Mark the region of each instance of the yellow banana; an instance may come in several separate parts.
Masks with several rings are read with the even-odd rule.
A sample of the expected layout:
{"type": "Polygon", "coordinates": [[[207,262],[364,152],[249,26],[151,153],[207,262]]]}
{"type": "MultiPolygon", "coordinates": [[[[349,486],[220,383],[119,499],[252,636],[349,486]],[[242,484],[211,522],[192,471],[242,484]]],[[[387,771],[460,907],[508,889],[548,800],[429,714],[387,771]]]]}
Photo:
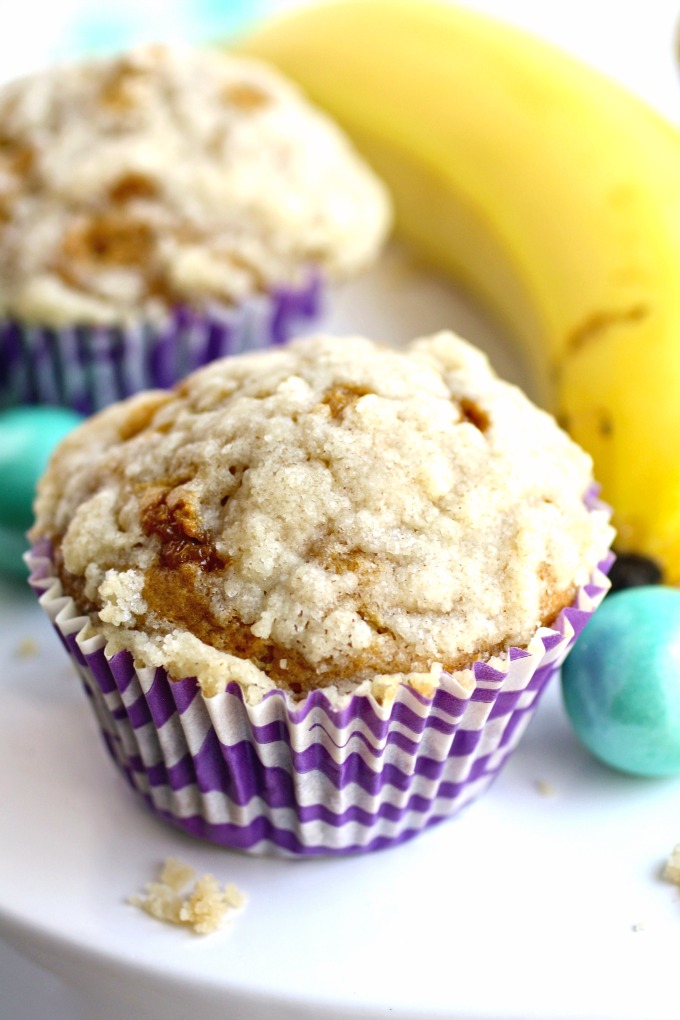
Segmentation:
{"type": "Polygon", "coordinates": [[[614,505],[619,550],[639,553],[660,562],[666,583],[680,583],[680,133],[624,89],[555,48],[513,27],[465,8],[426,0],[342,0],[300,10],[265,24],[238,48],[279,66],[340,122],[393,191],[399,232],[429,260],[467,285],[530,351],[543,400],[592,456],[605,498],[614,505]]]}

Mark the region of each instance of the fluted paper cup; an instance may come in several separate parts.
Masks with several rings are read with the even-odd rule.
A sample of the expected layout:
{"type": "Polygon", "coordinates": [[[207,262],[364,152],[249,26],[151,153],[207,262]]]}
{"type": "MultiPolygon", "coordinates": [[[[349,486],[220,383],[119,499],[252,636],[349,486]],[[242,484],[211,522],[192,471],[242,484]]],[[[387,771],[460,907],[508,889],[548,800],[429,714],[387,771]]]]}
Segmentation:
{"type": "Polygon", "coordinates": [[[321,311],[322,287],[320,275],[311,272],[299,287],[282,287],[249,299],[234,308],[214,306],[200,313],[187,308],[176,308],[162,324],[141,323],[133,327],[105,326],[77,326],[58,328],[27,325],[13,319],[0,319],[0,408],[23,404],[48,404],[68,407],[87,415],[141,390],[170,387],[193,371],[214,359],[283,343],[299,329],[316,320],[321,311]]]}
{"type": "Polygon", "coordinates": [[[48,545],[42,544],[28,554],[32,586],[78,670],[111,757],[130,784],[157,815],[193,835],[240,851],[298,856],[349,854],[392,846],[455,814],[487,788],[517,746],[546,686],[610,586],[605,573],[614,557],[605,559],[550,628],[540,627],[526,649],[513,648],[491,663],[478,661],[461,677],[442,673],[435,694],[428,698],[403,684],[389,703],[381,704],[371,695],[354,695],[338,708],[320,688],[296,703],[282,691],[271,692],[255,705],[246,704],[239,686],[231,682],[224,693],[207,699],[194,678],[171,680],[163,668],[136,668],[127,650],[108,657],[101,636],[87,636],[85,618],[54,576],[48,545]]]}

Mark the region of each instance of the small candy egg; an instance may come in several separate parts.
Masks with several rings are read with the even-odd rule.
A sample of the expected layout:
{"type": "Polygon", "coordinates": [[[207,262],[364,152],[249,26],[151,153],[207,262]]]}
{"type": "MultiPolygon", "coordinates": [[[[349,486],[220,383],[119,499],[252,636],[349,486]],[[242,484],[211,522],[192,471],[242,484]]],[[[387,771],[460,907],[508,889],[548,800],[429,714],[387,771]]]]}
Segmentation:
{"type": "Polygon", "coordinates": [[[565,707],[577,734],[588,749],[600,760],[621,771],[643,776],[668,776],[680,773],[680,589],[654,585],[630,588],[608,595],[589,623],[562,667],[562,689],[565,707]]]}
{"type": "Polygon", "coordinates": [[[41,406],[31,407],[22,406],[0,411],[0,570],[23,576],[27,574],[20,555],[28,547],[23,535],[33,522],[32,505],[37,481],[45,469],[51,454],[58,442],[82,420],[82,416],[65,408],[41,406]]]}

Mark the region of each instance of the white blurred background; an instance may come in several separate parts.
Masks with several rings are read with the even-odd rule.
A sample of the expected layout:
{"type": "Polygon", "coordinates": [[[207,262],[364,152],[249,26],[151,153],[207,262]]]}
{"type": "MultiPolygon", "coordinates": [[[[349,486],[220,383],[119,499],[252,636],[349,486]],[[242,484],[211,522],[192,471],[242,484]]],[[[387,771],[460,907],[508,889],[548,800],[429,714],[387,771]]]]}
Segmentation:
{"type": "MultiPolygon", "coordinates": [[[[226,37],[262,17],[304,4],[302,0],[99,0],[0,0],[0,80],[40,67],[49,61],[66,59],[87,52],[108,52],[141,40],[196,41],[226,37]]],[[[680,16],[680,5],[674,0],[462,0],[469,6],[527,27],[567,48],[604,70],[680,121],[680,88],[674,60],[675,39],[680,16]]]]}

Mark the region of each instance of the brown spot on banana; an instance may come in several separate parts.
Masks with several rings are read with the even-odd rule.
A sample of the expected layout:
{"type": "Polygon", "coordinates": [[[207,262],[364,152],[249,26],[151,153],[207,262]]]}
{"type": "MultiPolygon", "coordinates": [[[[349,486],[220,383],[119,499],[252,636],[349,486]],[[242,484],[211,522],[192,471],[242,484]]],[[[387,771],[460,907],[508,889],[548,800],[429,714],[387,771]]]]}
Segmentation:
{"type": "Polygon", "coordinates": [[[605,438],[611,436],[613,433],[613,422],[608,412],[604,409],[599,409],[599,414],[597,427],[600,435],[605,438]]]}
{"type": "MultiPolygon", "coordinates": [[[[614,425],[612,417],[609,411],[603,407],[593,407],[589,413],[594,420],[596,433],[605,440],[614,434],[614,425]]],[[[564,411],[558,411],[556,414],[556,419],[561,428],[568,432],[572,429],[572,420],[570,415],[564,411]]]]}
{"type": "Polygon", "coordinates": [[[588,344],[596,341],[604,333],[617,326],[639,322],[648,317],[650,313],[650,308],[641,302],[624,309],[597,311],[590,315],[568,333],[565,349],[572,352],[579,350],[588,344]]]}

